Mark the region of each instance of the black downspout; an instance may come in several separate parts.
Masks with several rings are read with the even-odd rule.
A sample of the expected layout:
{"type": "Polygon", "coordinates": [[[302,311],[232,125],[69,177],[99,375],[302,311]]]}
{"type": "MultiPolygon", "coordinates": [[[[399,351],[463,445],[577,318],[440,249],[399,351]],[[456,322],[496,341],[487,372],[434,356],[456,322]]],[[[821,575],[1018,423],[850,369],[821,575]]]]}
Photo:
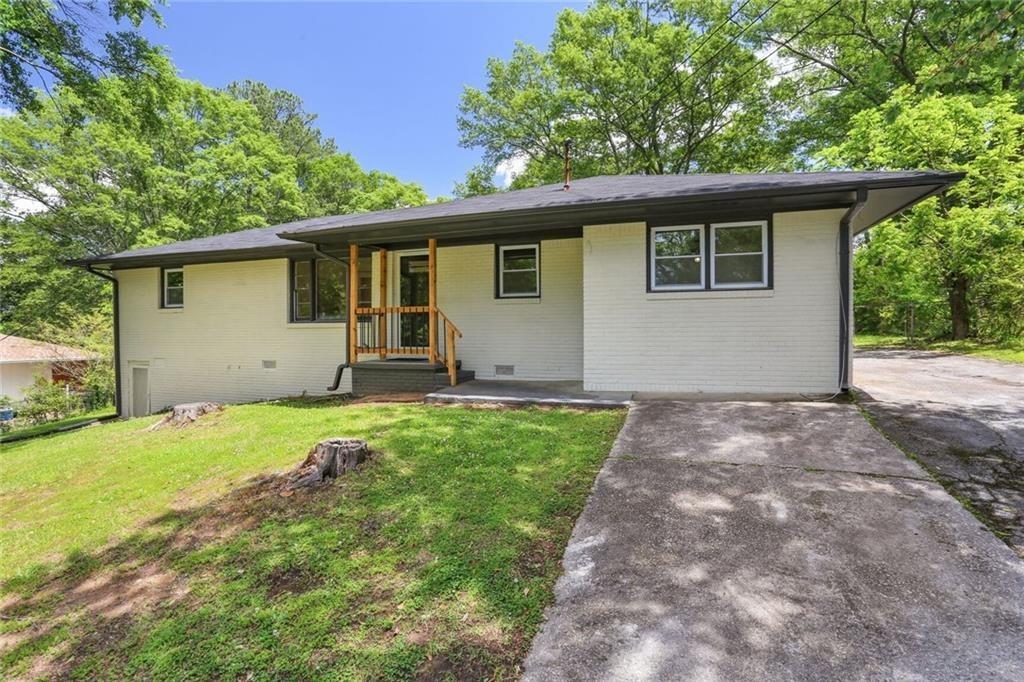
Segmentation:
{"type": "Polygon", "coordinates": [[[123,417],[122,404],[122,382],[121,363],[119,317],[119,282],[117,278],[109,274],[94,269],[92,265],[86,265],[85,270],[92,274],[112,282],[113,288],[113,324],[114,348],[115,394],[115,408],[118,416],[123,417]]]}
{"type": "Polygon", "coordinates": [[[852,316],[851,307],[851,260],[850,255],[851,233],[850,225],[867,201],[868,192],[864,187],[857,190],[855,203],[851,205],[840,221],[839,234],[839,258],[840,302],[839,311],[840,315],[839,330],[839,391],[848,391],[850,386],[849,367],[849,353],[852,342],[850,321],[852,316]]]}
{"type": "MultiPolygon", "coordinates": [[[[328,392],[338,391],[344,370],[349,367],[349,359],[348,355],[349,349],[349,345],[346,337],[345,350],[345,361],[337,367],[334,379],[332,385],[327,387],[328,392]]],[[[346,267],[346,288],[349,283],[348,270],[349,264],[342,259],[327,253],[321,250],[319,244],[313,243],[312,245],[314,253],[317,256],[340,263],[346,267]]],[[[347,304],[351,306],[352,294],[349,290],[347,298],[347,304]]],[[[346,335],[350,332],[346,328],[346,335]]]]}

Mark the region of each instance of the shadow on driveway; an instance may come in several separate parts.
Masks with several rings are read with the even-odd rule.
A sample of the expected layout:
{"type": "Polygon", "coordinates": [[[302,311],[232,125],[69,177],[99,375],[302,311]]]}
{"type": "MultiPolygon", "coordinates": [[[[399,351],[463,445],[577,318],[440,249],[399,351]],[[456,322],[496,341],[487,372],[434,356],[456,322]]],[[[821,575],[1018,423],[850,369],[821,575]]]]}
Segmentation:
{"type": "Polygon", "coordinates": [[[555,601],[525,663],[525,680],[817,679],[1024,679],[1024,564],[926,473],[871,427],[855,405],[827,403],[715,403],[645,402],[633,407],[567,546],[555,601]]]}
{"type": "Polygon", "coordinates": [[[859,402],[889,439],[917,458],[946,488],[964,502],[992,530],[1024,558],[1024,366],[970,357],[917,351],[881,350],[856,353],[854,364],[854,381],[861,390],[859,402]]]}

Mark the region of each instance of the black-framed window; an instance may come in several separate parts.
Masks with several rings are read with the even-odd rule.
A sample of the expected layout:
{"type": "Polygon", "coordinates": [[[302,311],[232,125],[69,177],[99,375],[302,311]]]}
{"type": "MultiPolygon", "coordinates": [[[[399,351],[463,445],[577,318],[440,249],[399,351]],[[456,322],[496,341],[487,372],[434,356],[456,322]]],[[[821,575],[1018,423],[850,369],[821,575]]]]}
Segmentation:
{"type": "Polygon", "coordinates": [[[751,289],[766,289],[772,287],[771,220],[757,220],[657,226],[648,227],[648,290],[652,292],[698,290],[751,289]]]}
{"type": "Polygon", "coordinates": [[[291,260],[290,286],[291,310],[291,321],[296,322],[340,322],[345,320],[347,311],[346,265],[330,259],[291,260]]]}
{"type": "Polygon", "coordinates": [[[650,281],[652,290],[683,290],[704,288],[704,225],[683,225],[651,228],[650,241],[650,281]]]}
{"type": "Polygon", "coordinates": [[[497,298],[536,298],[540,296],[540,244],[519,244],[517,245],[497,245],[496,250],[496,280],[495,289],[497,298]]]}
{"type": "Polygon", "coordinates": [[[182,267],[161,268],[161,294],[160,299],[161,307],[166,308],[184,308],[184,271],[182,267]]]}
{"type": "Polygon", "coordinates": [[[768,284],[768,221],[741,221],[743,222],[715,223],[710,225],[711,263],[711,288],[765,288],[768,284]]]}

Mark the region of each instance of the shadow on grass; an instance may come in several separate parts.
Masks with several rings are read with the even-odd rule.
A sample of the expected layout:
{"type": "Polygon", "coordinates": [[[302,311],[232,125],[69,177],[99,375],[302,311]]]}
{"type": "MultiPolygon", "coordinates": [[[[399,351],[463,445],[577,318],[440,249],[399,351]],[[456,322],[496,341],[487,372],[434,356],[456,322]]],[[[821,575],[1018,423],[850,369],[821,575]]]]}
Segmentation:
{"type": "Polygon", "coordinates": [[[552,592],[562,550],[594,477],[621,421],[621,414],[522,411],[511,413],[435,408],[428,419],[397,411],[376,429],[371,444],[384,450],[361,469],[332,484],[282,498],[279,478],[259,478],[206,505],[162,514],[119,543],[93,553],[74,552],[59,566],[38,566],[3,584],[0,605],[0,674],[34,677],[275,678],[355,677],[384,679],[514,677],[552,592]]]}

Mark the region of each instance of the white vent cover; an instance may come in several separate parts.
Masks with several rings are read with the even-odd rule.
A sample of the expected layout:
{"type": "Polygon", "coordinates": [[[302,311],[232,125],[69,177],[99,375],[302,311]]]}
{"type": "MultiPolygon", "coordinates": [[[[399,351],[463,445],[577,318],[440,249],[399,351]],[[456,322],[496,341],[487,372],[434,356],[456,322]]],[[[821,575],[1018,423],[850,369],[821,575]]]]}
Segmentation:
{"type": "Polygon", "coordinates": [[[494,372],[496,376],[510,376],[514,375],[514,365],[495,365],[495,369],[494,372]]]}
{"type": "Polygon", "coordinates": [[[263,360],[262,365],[263,369],[276,369],[277,363],[276,365],[276,360],[263,360]]]}

